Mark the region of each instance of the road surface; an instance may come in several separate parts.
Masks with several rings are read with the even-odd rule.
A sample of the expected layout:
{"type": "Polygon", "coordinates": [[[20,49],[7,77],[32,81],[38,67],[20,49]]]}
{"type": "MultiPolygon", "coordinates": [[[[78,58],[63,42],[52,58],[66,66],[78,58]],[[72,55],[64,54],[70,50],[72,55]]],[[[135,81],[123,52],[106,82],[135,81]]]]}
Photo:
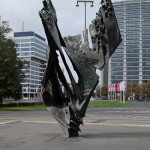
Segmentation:
{"type": "Polygon", "coordinates": [[[104,108],[88,109],[87,114],[84,120],[85,125],[80,127],[82,131],[79,137],[75,138],[69,138],[65,137],[61,129],[57,123],[53,118],[48,111],[0,111],[0,150],[63,150],[75,150],[79,149],[86,150],[142,150],[148,150],[150,146],[150,103],[146,102],[135,102],[132,106],[124,108],[121,107],[117,108],[104,108]]]}

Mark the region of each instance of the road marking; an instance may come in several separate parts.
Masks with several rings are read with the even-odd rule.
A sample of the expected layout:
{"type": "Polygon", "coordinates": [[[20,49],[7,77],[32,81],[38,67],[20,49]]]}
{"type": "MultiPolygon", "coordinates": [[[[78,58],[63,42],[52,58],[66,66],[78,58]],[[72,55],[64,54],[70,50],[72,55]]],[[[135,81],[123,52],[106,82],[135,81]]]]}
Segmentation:
{"type": "Polygon", "coordinates": [[[102,119],[145,119],[150,120],[150,116],[100,116],[97,118],[102,119]]]}
{"type": "Polygon", "coordinates": [[[47,124],[48,123],[57,124],[59,122],[53,121],[29,121],[25,120],[20,122],[29,123],[40,123],[47,124]]]}
{"type": "Polygon", "coordinates": [[[18,120],[12,120],[14,121],[10,121],[0,122],[0,125],[2,125],[14,123],[18,122],[18,120]]]}
{"type": "Polygon", "coordinates": [[[117,124],[103,123],[86,123],[84,124],[91,125],[97,125],[110,126],[119,126],[132,127],[150,127],[150,125],[146,125],[142,124],[141,125],[133,124],[117,124]]]}
{"type": "MultiPolygon", "coordinates": [[[[108,126],[119,126],[132,127],[150,127],[150,123],[149,125],[141,124],[140,125],[136,124],[118,124],[104,123],[87,123],[87,122],[83,124],[88,125],[95,125],[108,126]]],[[[53,120],[53,122],[47,121],[22,121],[20,122],[29,123],[37,123],[41,124],[39,123],[46,124],[58,124],[58,122],[54,122],[53,120]]]]}

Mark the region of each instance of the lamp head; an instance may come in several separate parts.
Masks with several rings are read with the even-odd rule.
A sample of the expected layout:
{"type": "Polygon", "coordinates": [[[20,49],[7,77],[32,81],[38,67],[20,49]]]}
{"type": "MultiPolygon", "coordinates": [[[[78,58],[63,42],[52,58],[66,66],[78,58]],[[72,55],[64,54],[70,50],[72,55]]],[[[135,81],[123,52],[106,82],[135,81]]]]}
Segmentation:
{"type": "Polygon", "coordinates": [[[92,5],[91,3],[91,7],[94,7],[93,3],[92,5]]]}

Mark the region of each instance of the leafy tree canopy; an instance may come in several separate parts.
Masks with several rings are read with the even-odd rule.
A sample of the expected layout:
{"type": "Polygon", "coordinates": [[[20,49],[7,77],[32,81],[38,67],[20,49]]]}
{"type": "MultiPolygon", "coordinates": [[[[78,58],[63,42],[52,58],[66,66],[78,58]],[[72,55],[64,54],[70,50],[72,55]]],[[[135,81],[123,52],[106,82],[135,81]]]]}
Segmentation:
{"type": "Polygon", "coordinates": [[[125,95],[126,97],[127,98],[131,96],[134,96],[135,99],[141,99],[150,100],[150,82],[143,82],[143,83],[139,85],[140,84],[127,84],[126,89],[125,95]]]}
{"type": "Polygon", "coordinates": [[[6,21],[1,21],[0,24],[0,101],[2,104],[2,100],[3,98],[12,97],[16,99],[22,98],[21,97],[22,93],[22,88],[20,83],[22,82],[23,78],[23,74],[21,70],[23,67],[24,66],[22,61],[18,58],[17,57],[16,51],[15,44],[12,39],[7,37],[8,33],[9,33],[13,30],[9,27],[9,23],[6,21]]]}

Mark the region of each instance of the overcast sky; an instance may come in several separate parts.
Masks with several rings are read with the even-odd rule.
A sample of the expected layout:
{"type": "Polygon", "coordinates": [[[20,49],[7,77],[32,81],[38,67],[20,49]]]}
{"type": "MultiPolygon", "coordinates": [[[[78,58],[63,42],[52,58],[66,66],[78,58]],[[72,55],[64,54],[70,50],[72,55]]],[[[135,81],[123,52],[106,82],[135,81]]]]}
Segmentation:
{"type": "MultiPolygon", "coordinates": [[[[22,31],[23,28],[22,25],[24,21],[24,31],[33,31],[42,36],[45,38],[46,37],[44,31],[41,21],[41,20],[38,14],[39,10],[41,10],[43,6],[42,1],[44,0],[0,0],[0,15],[2,20],[9,21],[10,26],[13,30],[13,31],[10,36],[13,36],[13,32],[18,32],[22,31]]],[[[80,7],[76,7],[76,4],[77,0],[52,0],[52,2],[55,8],[57,13],[58,25],[62,34],[62,36],[73,35],[81,34],[83,29],[84,29],[84,5],[83,3],[79,3],[80,7]]],[[[98,12],[100,5],[100,0],[95,0],[94,3],[94,7],[90,7],[90,4],[87,4],[87,27],[91,22],[91,20],[95,18],[96,14],[96,12],[98,12]]]]}
{"type": "MultiPolygon", "coordinates": [[[[45,37],[45,35],[42,24],[40,18],[38,14],[39,10],[43,7],[42,2],[42,0],[0,0],[1,4],[0,5],[0,15],[2,20],[10,21],[10,25],[14,32],[22,31],[22,25],[24,21],[24,31],[34,31],[38,34],[45,37]]],[[[61,32],[63,36],[70,35],[75,35],[81,33],[84,28],[84,4],[80,2],[80,7],[76,7],[76,0],[52,0],[52,1],[57,12],[58,24],[61,32]]],[[[95,16],[95,15],[99,8],[100,4],[99,5],[100,0],[95,0],[94,4],[94,8],[90,7],[90,4],[87,5],[87,26],[95,16]]]]}

